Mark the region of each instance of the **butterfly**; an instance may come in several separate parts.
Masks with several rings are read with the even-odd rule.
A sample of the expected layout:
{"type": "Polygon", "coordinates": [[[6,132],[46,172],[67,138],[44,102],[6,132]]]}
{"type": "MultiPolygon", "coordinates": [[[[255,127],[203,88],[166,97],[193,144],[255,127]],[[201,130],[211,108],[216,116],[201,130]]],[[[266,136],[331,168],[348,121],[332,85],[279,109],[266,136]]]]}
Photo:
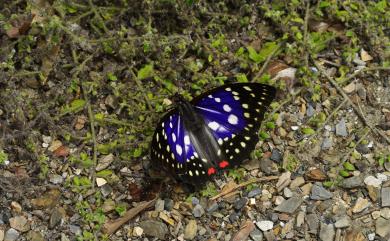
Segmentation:
{"type": "Polygon", "coordinates": [[[231,83],[212,89],[196,97],[190,102],[179,95],[175,95],[173,99],[175,107],[162,117],[154,133],[151,145],[151,161],[156,163],[180,182],[199,185],[211,179],[214,175],[227,168],[234,167],[240,164],[249,157],[259,139],[258,132],[261,122],[268,107],[275,96],[276,90],[273,86],[256,83],[231,83]]]}

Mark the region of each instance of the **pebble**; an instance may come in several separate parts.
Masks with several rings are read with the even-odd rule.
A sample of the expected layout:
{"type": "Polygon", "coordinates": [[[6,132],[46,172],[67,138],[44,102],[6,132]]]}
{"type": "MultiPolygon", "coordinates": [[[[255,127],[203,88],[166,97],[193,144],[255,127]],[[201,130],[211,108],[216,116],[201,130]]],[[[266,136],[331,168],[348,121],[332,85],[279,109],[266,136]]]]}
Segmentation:
{"type": "Polygon", "coordinates": [[[327,150],[331,148],[333,144],[332,139],[329,137],[325,137],[323,140],[323,141],[321,145],[321,149],[323,150],[327,150]]]}
{"type": "Polygon", "coordinates": [[[381,216],[385,218],[386,219],[390,219],[390,208],[384,208],[380,210],[380,212],[381,216]]]}
{"type": "Polygon", "coordinates": [[[360,197],[359,197],[356,202],[352,210],[353,213],[359,213],[366,209],[367,208],[371,205],[369,201],[367,199],[360,197]]]}
{"type": "Polygon", "coordinates": [[[262,191],[260,188],[256,188],[252,190],[248,193],[247,197],[250,198],[255,197],[259,195],[261,195],[262,191]]]}
{"type": "Polygon", "coordinates": [[[303,211],[300,211],[297,216],[296,219],[296,227],[299,227],[297,228],[301,227],[304,222],[305,214],[303,211]]]}
{"type": "Polygon", "coordinates": [[[278,191],[279,192],[289,185],[291,182],[291,172],[284,172],[286,173],[282,173],[279,178],[277,184],[276,182],[276,187],[278,191]]]}
{"type": "Polygon", "coordinates": [[[22,207],[21,206],[18,202],[12,201],[11,204],[12,211],[13,210],[18,213],[20,213],[22,211],[22,207]]]}
{"type": "Polygon", "coordinates": [[[193,210],[193,212],[192,212],[194,217],[198,218],[204,215],[205,211],[203,207],[199,204],[195,205],[195,206],[193,210]]]}
{"type": "Polygon", "coordinates": [[[266,158],[260,161],[260,167],[261,171],[268,175],[273,173],[274,169],[274,165],[276,165],[273,161],[268,158],[266,158]]]}
{"type": "Polygon", "coordinates": [[[279,149],[275,148],[272,151],[272,153],[270,158],[271,160],[277,162],[275,163],[280,163],[283,159],[283,157],[279,149]]]}
{"type": "Polygon", "coordinates": [[[5,233],[3,229],[0,229],[0,241],[3,241],[4,239],[5,233]]]}
{"type": "Polygon", "coordinates": [[[356,147],[356,151],[357,151],[361,154],[366,154],[370,152],[370,150],[367,145],[363,144],[358,144],[356,147]]]}
{"type": "Polygon", "coordinates": [[[322,241],[333,241],[334,239],[335,233],[335,229],[333,224],[331,224],[321,223],[320,232],[319,236],[322,241]]]}
{"type": "Polygon", "coordinates": [[[207,209],[207,212],[210,213],[214,212],[218,210],[219,206],[217,202],[214,201],[210,204],[209,205],[207,209]]]}
{"type": "Polygon", "coordinates": [[[144,232],[142,228],[138,226],[134,227],[133,230],[132,235],[136,237],[138,237],[142,236],[143,232],[144,232]]]}
{"type": "Polygon", "coordinates": [[[312,186],[312,188],[310,198],[313,200],[327,200],[333,197],[333,194],[323,187],[317,184],[316,184],[312,186]]]}
{"type": "Polygon", "coordinates": [[[200,204],[200,200],[198,198],[194,197],[193,196],[191,200],[192,204],[193,206],[194,204],[194,206],[198,204],[200,204]]]}
{"type": "Polygon", "coordinates": [[[100,158],[99,157],[98,163],[95,169],[97,170],[95,171],[101,171],[109,167],[110,165],[114,160],[114,156],[111,152],[110,154],[103,156],[100,158]]]}
{"type": "Polygon", "coordinates": [[[174,205],[174,201],[171,199],[167,198],[165,199],[164,200],[164,209],[168,211],[171,211],[172,210],[174,205]]]}
{"type": "Polygon", "coordinates": [[[5,234],[4,241],[14,241],[18,239],[20,234],[19,233],[18,231],[13,228],[11,228],[7,230],[5,234]]]}
{"type": "Polygon", "coordinates": [[[381,186],[382,182],[381,180],[373,176],[367,176],[364,180],[364,182],[366,185],[370,185],[378,188],[379,187],[381,186]]]}
{"type": "Polygon", "coordinates": [[[351,189],[361,187],[363,186],[363,182],[361,177],[359,176],[355,176],[344,179],[341,183],[341,186],[344,188],[351,189]]]}
{"type": "Polygon", "coordinates": [[[26,236],[27,240],[36,241],[45,241],[45,239],[41,233],[37,231],[30,230],[27,234],[26,236]]]}
{"type": "Polygon", "coordinates": [[[49,222],[49,228],[52,229],[56,226],[61,223],[62,220],[65,213],[65,210],[62,208],[55,208],[51,214],[49,222]]]}
{"type": "Polygon", "coordinates": [[[98,178],[100,177],[96,178],[96,183],[98,187],[100,187],[106,184],[108,182],[103,178],[98,178]]]}
{"type": "Polygon", "coordinates": [[[334,224],[336,228],[345,228],[350,226],[351,222],[351,220],[349,216],[346,215],[341,217],[334,223],[336,224],[334,224]]]}
{"type": "Polygon", "coordinates": [[[101,188],[101,192],[104,197],[106,197],[112,193],[113,191],[112,187],[110,186],[112,185],[107,184],[105,186],[104,184],[101,188]]]}
{"type": "Polygon", "coordinates": [[[151,220],[145,220],[147,221],[142,221],[139,226],[144,230],[145,235],[149,236],[156,237],[162,240],[165,240],[165,237],[168,232],[168,230],[167,225],[159,221],[151,220]]]}
{"type": "Polygon", "coordinates": [[[312,117],[315,113],[315,110],[312,105],[308,104],[307,107],[306,114],[308,117],[312,117]]]}
{"type": "Polygon", "coordinates": [[[382,203],[382,207],[390,207],[390,187],[383,187],[381,193],[382,203]]]}
{"type": "Polygon", "coordinates": [[[284,201],[273,210],[280,212],[290,213],[290,214],[296,211],[298,207],[302,204],[303,200],[301,197],[297,196],[294,196],[290,198],[289,199],[284,201]]]}
{"type": "Polygon", "coordinates": [[[196,220],[189,220],[189,221],[185,228],[184,233],[184,239],[189,240],[193,240],[195,238],[197,231],[197,224],[196,220]]]}
{"type": "Polygon", "coordinates": [[[70,225],[68,226],[70,231],[72,231],[70,232],[76,235],[76,236],[81,235],[82,232],[80,227],[76,225],[70,225]]]}
{"type": "Polygon", "coordinates": [[[287,187],[283,189],[283,193],[284,197],[289,198],[291,198],[293,196],[293,192],[287,187]]]}
{"type": "Polygon", "coordinates": [[[250,234],[249,236],[250,236],[253,241],[262,241],[263,239],[263,234],[259,229],[255,228],[250,234]]]}
{"type": "Polygon", "coordinates": [[[306,220],[309,228],[309,232],[314,234],[318,234],[317,233],[319,226],[319,220],[317,216],[317,214],[313,213],[306,215],[306,220]]]}
{"type": "Polygon", "coordinates": [[[23,216],[17,216],[9,219],[10,224],[11,228],[15,229],[16,230],[21,232],[25,232],[29,230],[30,228],[30,224],[29,224],[27,219],[23,216]]]}
{"type": "Polygon", "coordinates": [[[230,222],[234,223],[234,222],[238,220],[240,216],[240,214],[234,211],[229,215],[229,218],[230,222]]]}
{"type": "Polygon", "coordinates": [[[346,127],[346,124],[344,118],[340,120],[336,125],[336,135],[340,136],[345,137],[348,135],[346,127]]]}
{"type": "Polygon", "coordinates": [[[368,236],[368,240],[373,241],[375,238],[375,233],[369,233],[368,236]]]}
{"type": "Polygon", "coordinates": [[[274,224],[272,221],[266,220],[262,220],[264,221],[260,221],[256,222],[256,226],[262,231],[264,232],[272,229],[274,224]]]}
{"type": "Polygon", "coordinates": [[[234,203],[234,207],[237,211],[242,209],[248,202],[248,200],[245,196],[244,198],[240,198],[239,200],[234,203]]]}
{"type": "Polygon", "coordinates": [[[63,183],[64,178],[60,175],[56,174],[50,174],[49,177],[49,181],[54,184],[59,184],[63,183]]]}
{"type": "Polygon", "coordinates": [[[376,220],[375,227],[376,234],[383,238],[389,234],[390,232],[390,220],[385,219],[381,217],[376,220]]]}
{"type": "Polygon", "coordinates": [[[160,212],[162,212],[164,210],[165,202],[164,200],[160,199],[158,199],[155,204],[155,211],[160,212]]]}
{"type": "Polygon", "coordinates": [[[290,188],[293,190],[294,190],[299,187],[303,185],[304,183],[305,185],[305,181],[304,177],[300,176],[297,177],[293,180],[292,181],[290,184],[290,188]]]}

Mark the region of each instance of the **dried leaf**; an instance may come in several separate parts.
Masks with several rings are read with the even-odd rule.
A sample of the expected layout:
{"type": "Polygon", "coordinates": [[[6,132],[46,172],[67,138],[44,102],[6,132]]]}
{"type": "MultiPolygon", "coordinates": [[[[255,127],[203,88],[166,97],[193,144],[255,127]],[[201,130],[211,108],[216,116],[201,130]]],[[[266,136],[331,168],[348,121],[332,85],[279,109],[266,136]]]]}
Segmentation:
{"type": "Polygon", "coordinates": [[[248,220],[240,227],[240,230],[229,240],[232,241],[244,241],[248,240],[249,235],[255,228],[255,226],[252,221],[248,220]]]}
{"type": "Polygon", "coordinates": [[[53,155],[57,157],[65,157],[69,155],[70,151],[70,149],[66,146],[62,145],[53,152],[53,155]]]}
{"type": "Polygon", "coordinates": [[[26,16],[21,16],[17,19],[11,22],[12,27],[6,31],[6,33],[9,38],[18,38],[19,36],[24,34],[30,29],[32,20],[33,19],[35,15],[34,14],[30,14],[26,16]]]}
{"type": "Polygon", "coordinates": [[[316,169],[309,170],[306,174],[307,177],[312,180],[319,181],[323,181],[327,179],[327,177],[325,173],[320,170],[321,169],[316,168],[316,169]]]}

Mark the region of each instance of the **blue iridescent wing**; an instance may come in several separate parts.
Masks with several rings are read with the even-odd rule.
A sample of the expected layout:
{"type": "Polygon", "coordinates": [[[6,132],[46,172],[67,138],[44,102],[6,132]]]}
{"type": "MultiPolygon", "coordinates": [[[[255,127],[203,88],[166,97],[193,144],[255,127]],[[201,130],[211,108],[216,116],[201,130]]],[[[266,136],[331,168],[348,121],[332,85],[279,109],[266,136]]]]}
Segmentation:
{"type": "Polygon", "coordinates": [[[198,112],[202,115],[207,125],[212,131],[227,159],[228,163],[232,166],[236,166],[249,157],[259,139],[258,132],[262,120],[267,109],[274,98],[276,90],[271,86],[255,83],[236,83],[222,86],[207,92],[197,97],[191,102],[195,107],[198,112]]]}

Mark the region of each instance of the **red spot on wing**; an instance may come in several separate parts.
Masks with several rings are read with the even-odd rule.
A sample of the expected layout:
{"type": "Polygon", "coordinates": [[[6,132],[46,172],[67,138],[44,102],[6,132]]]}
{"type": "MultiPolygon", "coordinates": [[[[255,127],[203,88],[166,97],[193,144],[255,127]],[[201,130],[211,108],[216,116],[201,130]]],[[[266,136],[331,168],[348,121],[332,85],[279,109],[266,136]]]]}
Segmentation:
{"type": "Polygon", "coordinates": [[[212,167],[208,169],[208,174],[209,176],[216,173],[216,172],[215,168],[212,167]]]}
{"type": "Polygon", "coordinates": [[[224,160],[220,162],[219,165],[220,168],[224,168],[228,166],[229,164],[230,163],[225,160],[224,160]]]}

